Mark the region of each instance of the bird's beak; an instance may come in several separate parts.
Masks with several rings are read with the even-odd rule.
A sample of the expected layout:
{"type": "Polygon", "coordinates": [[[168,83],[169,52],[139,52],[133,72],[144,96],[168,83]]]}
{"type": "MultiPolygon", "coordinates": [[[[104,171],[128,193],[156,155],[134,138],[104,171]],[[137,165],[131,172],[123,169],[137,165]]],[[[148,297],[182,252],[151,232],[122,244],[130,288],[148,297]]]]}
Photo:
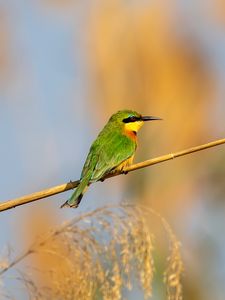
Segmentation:
{"type": "Polygon", "coordinates": [[[153,116],[142,116],[141,119],[142,121],[146,121],[159,120],[163,120],[161,118],[153,116]]]}

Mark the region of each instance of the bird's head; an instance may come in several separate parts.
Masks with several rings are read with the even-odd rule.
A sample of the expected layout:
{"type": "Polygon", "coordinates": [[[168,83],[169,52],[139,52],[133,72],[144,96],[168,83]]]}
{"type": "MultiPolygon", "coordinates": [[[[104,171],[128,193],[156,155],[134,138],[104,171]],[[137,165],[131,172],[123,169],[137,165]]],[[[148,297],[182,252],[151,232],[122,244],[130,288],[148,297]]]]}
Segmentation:
{"type": "Polygon", "coordinates": [[[123,128],[125,132],[130,133],[134,133],[136,136],[136,134],[138,131],[146,121],[161,120],[161,118],[152,116],[143,116],[140,114],[134,111],[130,110],[121,110],[123,111],[118,111],[118,112],[111,116],[110,121],[119,125],[123,128]]]}

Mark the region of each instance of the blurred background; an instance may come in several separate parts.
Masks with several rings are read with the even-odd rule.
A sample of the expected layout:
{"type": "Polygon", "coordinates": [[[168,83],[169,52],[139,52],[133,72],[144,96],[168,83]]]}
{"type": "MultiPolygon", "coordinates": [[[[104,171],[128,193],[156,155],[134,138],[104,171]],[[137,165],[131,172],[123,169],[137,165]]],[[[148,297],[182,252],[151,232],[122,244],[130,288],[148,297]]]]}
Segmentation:
{"type": "MultiPolygon", "coordinates": [[[[225,137],[225,4],[223,0],[156,1],[136,0],[131,1],[105,0],[96,1],[48,0],[31,1],[3,0],[0,4],[0,163],[1,169],[0,202],[79,178],[82,166],[91,143],[111,115],[119,109],[134,109],[141,113],[162,117],[165,121],[146,124],[139,134],[139,147],[134,161],[140,161],[225,137]]],[[[156,210],[168,220],[182,245],[182,253],[185,266],[184,282],[184,299],[224,299],[225,289],[225,240],[224,236],[225,222],[225,146],[215,148],[138,171],[93,185],[85,196],[78,210],[60,210],[59,206],[67,199],[71,191],[2,213],[0,217],[0,253],[4,254],[10,246],[15,256],[25,249],[35,238],[61,222],[105,204],[126,201],[142,203],[156,210]]],[[[32,261],[40,267],[46,265],[45,257],[36,261],[32,261]]],[[[16,299],[24,299],[24,291],[20,289],[18,284],[18,290],[16,299]]],[[[5,287],[12,290],[10,279],[6,278],[5,287]]],[[[130,293],[128,299],[137,299],[137,292],[130,293]]],[[[57,264],[53,259],[49,264],[57,264]]],[[[154,299],[161,299],[159,295],[154,299]]]]}

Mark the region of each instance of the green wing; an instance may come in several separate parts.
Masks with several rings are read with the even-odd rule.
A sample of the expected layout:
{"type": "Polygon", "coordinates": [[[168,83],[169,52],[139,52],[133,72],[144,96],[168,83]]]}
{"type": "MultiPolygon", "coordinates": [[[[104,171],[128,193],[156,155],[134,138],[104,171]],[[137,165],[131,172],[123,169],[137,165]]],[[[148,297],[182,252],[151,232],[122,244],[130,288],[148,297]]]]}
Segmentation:
{"type": "Polygon", "coordinates": [[[77,188],[72,195],[61,207],[67,206],[74,207],[78,207],[84,193],[88,186],[90,182],[94,182],[102,178],[106,174],[116,167],[121,163],[133,155],[136,149],[136,143],[124,135],[116,128],[111,128],[106,125],[95,141],[91,147],[82,171],[80,183],[77,188]]]}
{"type": "Polygon", "coordinates": [[[136,149],[136,143],[124,135],[119,132],[115,130],[104,130],[100,134],[91,147],[82,172],[81,177],[82,178],[86,177],[91,172],[92,174],[89,180],[93,182],[102,178],[106,174],[116,167],[125,160],[132,156],[136,149]]]}

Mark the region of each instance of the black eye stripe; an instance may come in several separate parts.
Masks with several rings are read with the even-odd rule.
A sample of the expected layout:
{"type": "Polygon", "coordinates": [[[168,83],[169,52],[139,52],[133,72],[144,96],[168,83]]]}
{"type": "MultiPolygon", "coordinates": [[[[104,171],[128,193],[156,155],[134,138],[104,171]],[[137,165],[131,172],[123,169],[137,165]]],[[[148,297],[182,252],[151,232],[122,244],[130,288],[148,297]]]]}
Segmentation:
{"type": "Polygon", "coordinates": [[[124,124],[125,123],[129,123],[134,122],[141,120],[141,118],[139,117],[134,116],[130,116],[130,117],[123,119],[124,124]]]}

